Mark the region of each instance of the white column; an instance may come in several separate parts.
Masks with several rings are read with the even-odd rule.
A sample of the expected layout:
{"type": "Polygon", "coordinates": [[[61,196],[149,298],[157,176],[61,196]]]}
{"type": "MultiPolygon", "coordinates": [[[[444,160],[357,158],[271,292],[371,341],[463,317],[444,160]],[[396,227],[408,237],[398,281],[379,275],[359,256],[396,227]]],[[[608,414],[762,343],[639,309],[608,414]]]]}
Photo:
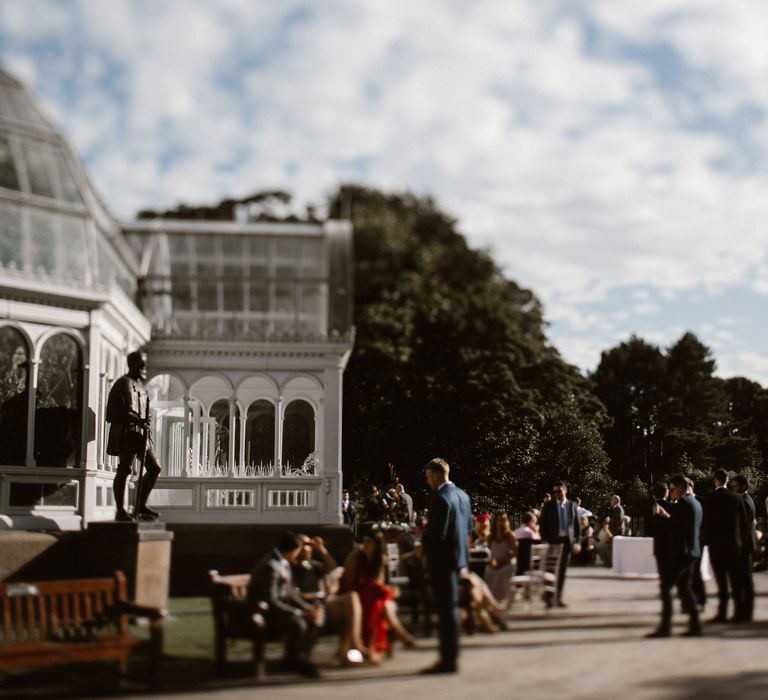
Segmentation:
{"type": "Polygon", "coordinates": [[[283,402],[282,397],[279,397],[276,402],[275,419],[276,423],[275,428],[275,439],[276,443],[275,450],[275,476],[282,476],[282,459],[283,411],[283,402]]]}
{"type": "Polygon", "coordinates": [[[325,522],[341,523],[342,441],[342,415],[343,367],[325,368],[323,377],[324,391],[323,414],[324,452],[321,456],[322,476],[326,479],[327,487],[327,500],[321,516],[325,522]]]}
{"type": "Polygon", "coordinates": [[[88,338],[87,356],[83,359],[84,363],[83,372],[83,424],[82,443],[85,449],[81,452],[86,469],[94,470],[98,468],[101,456],[99,448],[102,443],[105,426],[104,419],[101,409],[101,377],[102,373],[101,360],[102,348],[101,311],[91,311],[88,338]],[[89,407],[93,413],[95,424],[93,434],[89,436],[89,407]]]}
{"type": "Polygon", "coordinates": [[[189,464],[189,458],[191,443],[191,431],[190,422],[191,400],[189,396],[185,395],[183,399],[184,407],[183,429],[181,470],[181,476],[186,476],[191,475],[191,469],[192,465],[189,464]]]}
{"type": "Polygon", "coordinates": [[[38,385],[39,363],[39,359],[30,357],[28,401],[27,426],[26,467],[32,467],[36,466],[36,461],[34,455],[35,423],[36,415],[36,397],[38,385]]]}
{"type": "Polygon", "coordinates": [[[228,453],[228,472],[234,476],[235,470],[235,459],[236,451],[235,447],[237,416],[237,406],[235,398],[230,398],[228,403],[229,407],[229,430],[228,453]]]}

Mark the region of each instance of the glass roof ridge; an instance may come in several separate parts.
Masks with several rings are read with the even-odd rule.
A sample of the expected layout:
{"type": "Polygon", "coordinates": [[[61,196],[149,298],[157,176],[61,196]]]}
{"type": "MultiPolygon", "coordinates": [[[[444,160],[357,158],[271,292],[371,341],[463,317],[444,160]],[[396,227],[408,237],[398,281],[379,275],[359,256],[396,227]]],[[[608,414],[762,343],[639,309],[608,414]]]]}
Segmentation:
{"type": "Polygon", "coordinates": [[[293,235],[323,235],[324,229],[324,222],[284,222],[280,221],[270,222],[241,222],[210,219],[176,219],[157,217],[152,219],[135,219],[122,222],[123,229],[137,233],[141,232],[192,233],[248,234],[261,233],[293,235]]]}

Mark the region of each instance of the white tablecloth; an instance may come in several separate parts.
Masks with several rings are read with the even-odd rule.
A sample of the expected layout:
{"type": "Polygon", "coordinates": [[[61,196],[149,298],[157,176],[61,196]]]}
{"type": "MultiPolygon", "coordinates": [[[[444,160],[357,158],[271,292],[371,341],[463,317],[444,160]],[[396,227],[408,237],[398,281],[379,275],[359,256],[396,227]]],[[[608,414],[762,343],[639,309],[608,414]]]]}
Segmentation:
{"type": "MultiPolygon", "coordinates": [[[[626,576],[658,576],[656,561],[653,555],[653,539],[644,537],[629,537],[617,536],[613,538],[612,569],[614,574],[626,576]]],[[[711,580],[712,574],[709,559],[708,550],[705,546],[703,553],[701,568],[703,580],[711,580]]]]}

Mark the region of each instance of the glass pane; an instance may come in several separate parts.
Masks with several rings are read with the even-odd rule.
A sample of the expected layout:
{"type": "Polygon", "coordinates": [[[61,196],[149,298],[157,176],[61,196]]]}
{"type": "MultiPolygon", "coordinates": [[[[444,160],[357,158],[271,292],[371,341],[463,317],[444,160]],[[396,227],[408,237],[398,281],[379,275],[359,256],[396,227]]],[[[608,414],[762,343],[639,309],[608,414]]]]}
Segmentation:
{"type": "Polygon", "coordinates": [[[225,311],[242,311],[243,307],[243,294],[242,283],[238,282],[223,282],[223,307],[225,311]]]}
{"type": "Polygon", "coordinates": [[[79,347],[73,338],[64,334],[57,334],[48,339],[43,347],[40,360],[35,421],[35,458],[38,466],[76,466],[79,462],[79,453],[81,429],[80,408],[81,384],[81,357],[79,347]]]}
{"type": "Polygon", "coordinates": [[[323,277],[325,273],[324,266],[324,259],[322,243],[322,239],[305,239],[302,244],[302,264],[304,277],[323,277]]]}
{"type": "Polygon", "coordinates": [[[246,422],[245,441],[245,464],[249,467],[271,467],[274,463],[275,427],[275,408],[268,400],[257,400],[248,409],[246,422]]]}
{"type": "Polygon", "coordinates": [[[61,226],[61,246],[63,252],[61,270],[69,277],[75,277],[86,282],[90,267],[88,263],[89,258],[87,237],[84,220],[60,216],[61,226]]]}
{"type": "Polygon", "coordinates": [[[200,310],[218,310],[219,307],[218,302],[217,282],[197,281],[197,308],[200,310]]]}
{"type": "Polygon", "coordinates": [[[296,304],[296,285],[290,284],[278,284],[275,289],[275,311],[282,314],[291,314],[295,313],[297,309],[296,304]]]}
{"type": "Polygon", "coordinates": [[[56,171],[61,189],[61,196],[64,200],[70,202],[77,203],[82,202],[79,191],[72,173],[62,151],[56,151],[55,155],[56,171]]]}
{"type": "Polygon", "coordinates": [[[0,205],[0,265],[7,266],[14,262],[18,268],[23,267],[22,248],[22,219],[21,208],[0,205]]]}
{"type": "Polygon", "coordinates": [[[283,430],[283,443],[282,464],[285,469],[297,469],[301,467],[306,459],[314,452],[315,432],[314,410],[308,402],[303,400],[294,400],[286,406],[283,430]]]}
{"type": "Polygon", "coordinates": [[[195,245],[197,257],[199,259],[212,259],[215,255],[215,240],[213,236],[199,235],[195,237],[195,245]]]}
{"type": "Polygon", "coordinates": [[[173,280],[172,285],[173,306],[175,310],[189,310],[192,308],[191,301],[191,284],[187,281],[173,280]]]}
{"type": "Polygon", "coordinates": [[[249,288],[249,310],[252,312],[266,312],[269,307],[269,297],[267,284],[255,281],[251,281],[249,288]]]}
{"type": "Polygon", "coordinates": [[[12,327],[0,327],[0,465],[24,465],[26,461],[26,451],[28,404],[28,359],[27,346],[21,334],[12,327]]]}
{"type": "Polygon", "coordinates": [[[10,189],[19,190],[20,188],[15,165],[13,157],[8,139],[4,137],[0,137],[0,187],[4,187],[10,189]]]}
{"type": "Polygon", "coordinates": [[[33,269],[41,268],[49,273],[54,273],[56,269],[56,237],[54,227],[54,220],[52,216],[46,213],[33,211],[30,215],[31,227],[31,240],[29,252],[29,260],[33,269]]]}
{"type": "Polygon", "coordinates": [[[53,176],[54,164],[51,157],[50,147],[45,144],[27,140],[24,144],[24,151],[27,167],[31,193],[47,197],[54,197],[54,192],[53,176]]]}
{"type": "Polygon", "coordinates": [[[300,271],[301,255],[300,241],[292,238],[286,239],[279,239],[275,241],[275,271],[278,276],[294,277],[299,275],[300,271]]]}
{"type": "Polygon", "coordinates": [[[189,253],[188,237],[186,235],[168,234],[169,248],[171,256],[181,256],[188,257],[189,253]]]}

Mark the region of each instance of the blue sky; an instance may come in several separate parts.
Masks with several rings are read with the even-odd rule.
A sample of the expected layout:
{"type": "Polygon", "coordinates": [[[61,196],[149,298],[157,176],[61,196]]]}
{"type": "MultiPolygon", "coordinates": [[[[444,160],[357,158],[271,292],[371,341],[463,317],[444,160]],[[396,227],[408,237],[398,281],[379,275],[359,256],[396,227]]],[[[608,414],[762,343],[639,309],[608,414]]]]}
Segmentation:
{"type": "Polygon", "coordinates": [[[277,187],[293,192],[297,203],[319,202],[343,180],[433,195],[475,246],[489,248],[504,271],[543,299],[551,340],[568,360],[588,371],[596,366],[601,352],[635,333],[664,347],[690,329],[713,349],[721,376],[744,375],[768,385],[768,235],[768,3],[758,0],[597,0],[591,1],[299,0],[0,0],[0,62],[31,87],[74,145],[106,201],[119,216],[128,218],[141,208],[200,203],[277,187]]]}

